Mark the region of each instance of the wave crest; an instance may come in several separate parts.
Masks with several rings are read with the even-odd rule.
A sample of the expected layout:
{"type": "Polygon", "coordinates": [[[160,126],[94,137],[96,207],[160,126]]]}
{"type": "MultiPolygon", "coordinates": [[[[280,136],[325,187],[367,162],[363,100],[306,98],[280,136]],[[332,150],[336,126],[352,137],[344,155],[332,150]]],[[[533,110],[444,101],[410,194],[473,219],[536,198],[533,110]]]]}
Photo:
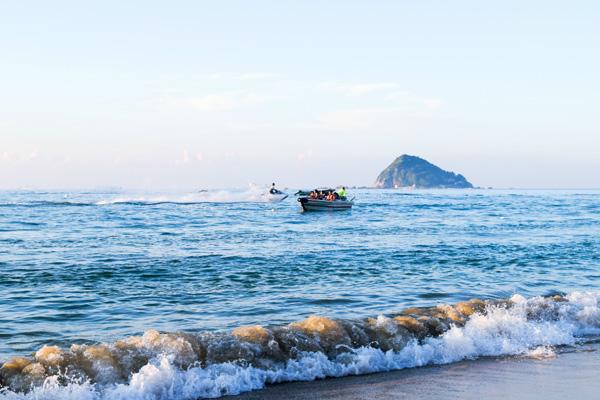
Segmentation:
{"type": "Polygon", "coordinates": [[[518,295],[506,300],[483,301],[477,299],[452,305],[407,309],[398,314],[358,320],[337,320],[315,315],[288,325],[269,328],[260,326],[239,327],[230,333],[161,333],[151,330],[140,336],[132,336],[111,344],[73,345],[67,350],[45,345],[31,357],[16,357],[4,363],[0,369],[0,399],[27,399],[34,398],[57,399],[193,399],[235,394],[261,388],[270,383],[304,380],[379,372],[435,364],[442,364],[486,356],[520,355],[549,356],[553,354],[552,346],[573,345],[588,335],[600,335],[600,293],[575,292],[565,296],[539,297],[528,299],[518,295]]]}

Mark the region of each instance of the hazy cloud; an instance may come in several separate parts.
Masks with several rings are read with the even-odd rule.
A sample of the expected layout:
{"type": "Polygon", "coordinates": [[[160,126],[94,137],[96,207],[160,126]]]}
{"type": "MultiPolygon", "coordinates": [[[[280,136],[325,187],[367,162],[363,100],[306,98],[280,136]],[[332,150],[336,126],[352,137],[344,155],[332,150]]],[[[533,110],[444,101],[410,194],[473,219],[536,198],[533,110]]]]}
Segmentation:
{"type": "Polygon", "coordinates": [[[313,149],[307,149],[307,150],[297,155],[297,160],[300,162],[308,161],[312,159],[314,154],[313,149]]]}
{"type": "Polygon", "coordinates": [[[231,78],[234,80],[248,81],[255,80],[263,80],[267,79],[276,78],[277,76],[276,74],[270,73],[245,73],[243,74],[235,75],[231,78]]]}
{"type": "Polygon", "coordinates": [[[196,74],[195,76],[197,79],[213,81],[228,81],[226,80],[235,81],[252,81],[269,79],[277,77],[277,74],[266,72],[255,72],[233,73],[227,73],[221,72],[219,73],[210,73],[196,74]]]}
{"type": "Polygon", "coordinates": [[[428,119],[433,116],[433,111],[427,104],[406,104],[402,106],[353,108],[338,110],[321,114],[317,119],[319,127],[330,130],[355,131],[387,131],[401,129],[413,124],[418,120],[428,119]]]}
{"type": "Polygon", "coordinates": [[[435,110],[439,108],[443,105],[443,101],[437,98],[420,96],[414,95],[408,92],[402,91],[399,91],[388,94],[386,97],[386,99],[395,104],[409,106],[414,109],[416,108],[420,108],[424,110],[435,110]]]}
{"type": "Polygon", "coordinates": [[[387,91],[399,88],[398,84],[390,82],[362,83],[356,83],[352,84],[336,82],[324,82],[319,84],[319,88],[323,90],[339,93],[349,96],[360,96],[379,91],[387,91]]]}
{"type": "Polygon", "coordinates": [[[272,95],[252,93],[248,91],[226,91],[199,96],[185,97],[166,96],[159,100],[160,107],[173,108],[193,109],[203,111],[225,111],[248,107],[252,107],[261,105],[282,99],[284,97],[272,95]]]}
{"type": "Polygon", "coordinates": [[[190,158],[189,151],[186,149],[184,149],[182,153],[182,155],[181,162],[185,164],[189,163],[190,162],[190,158]]]}
{"type": "Polygon", "coordinates": [[[197,152],[193,154],[190,150],[186,148],[187,149],[183,149],[180,157],[177,161],[176,163],[179,164],[188,164],[195,161],[200,162],[204,160],[204,156],[202,152],[197,152]]]}

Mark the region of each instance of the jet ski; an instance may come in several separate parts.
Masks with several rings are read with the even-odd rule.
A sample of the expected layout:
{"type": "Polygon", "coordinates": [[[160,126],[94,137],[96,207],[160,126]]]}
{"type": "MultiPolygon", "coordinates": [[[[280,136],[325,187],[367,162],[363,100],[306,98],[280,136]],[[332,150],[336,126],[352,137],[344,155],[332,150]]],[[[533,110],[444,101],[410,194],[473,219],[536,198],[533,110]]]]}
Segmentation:
{"type": "Polygon", "coordinates": [[[269,202],[279,202],[285,200],[288,196],[289,195],[285,193],[276,189],[272,189],[267,193],[262,196],[269,202]]]}

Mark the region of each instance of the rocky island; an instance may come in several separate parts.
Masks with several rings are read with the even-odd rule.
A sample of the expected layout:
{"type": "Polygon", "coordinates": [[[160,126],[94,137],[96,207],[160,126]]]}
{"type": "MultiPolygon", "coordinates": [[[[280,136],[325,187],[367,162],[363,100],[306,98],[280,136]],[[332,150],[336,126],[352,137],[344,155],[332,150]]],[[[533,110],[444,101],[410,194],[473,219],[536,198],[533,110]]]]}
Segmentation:
{"type": "Polygon", "coordinates": [[[396,188],[403,187],[426,188],[473,188],[473,186],[463,175],[443,170],[435,165],[419,157],[404,154],[397,158],[385,169],[379,175],[375,183],[375,187],[380,188],[396,188]]]}

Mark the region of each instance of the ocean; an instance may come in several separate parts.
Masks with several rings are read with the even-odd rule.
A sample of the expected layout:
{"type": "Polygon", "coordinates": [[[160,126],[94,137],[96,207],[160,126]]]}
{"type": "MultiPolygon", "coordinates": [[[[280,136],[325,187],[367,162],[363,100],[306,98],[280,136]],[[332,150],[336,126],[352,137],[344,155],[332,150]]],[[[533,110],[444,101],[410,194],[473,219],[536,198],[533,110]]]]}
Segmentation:
{"type": "Polygon", "coordinates": [[[0,191],[0,365],[0,399],[194,399],[242,393],[273,383],[356,375],[494,356],[535,355],[563,346],[580,346],[600,336],[600,190],[348,190],[357,204],[349,211],[303,213],[293,196],[279,203],[266,202],[261,189],[249,189],[180,193],[0,191]]]}

